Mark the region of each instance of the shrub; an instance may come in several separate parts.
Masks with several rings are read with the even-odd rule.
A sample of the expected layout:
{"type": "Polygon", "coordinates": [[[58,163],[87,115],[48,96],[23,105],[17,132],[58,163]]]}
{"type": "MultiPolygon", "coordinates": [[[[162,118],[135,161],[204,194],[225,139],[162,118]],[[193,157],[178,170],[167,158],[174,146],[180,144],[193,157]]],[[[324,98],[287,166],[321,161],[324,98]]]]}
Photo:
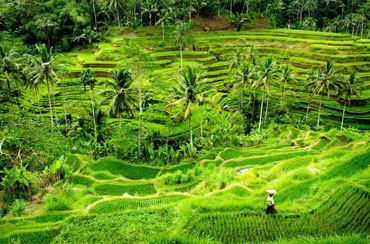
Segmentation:
{"type": "Polygon", "coordinates": [[[18,199],[14,201],[12,206],[10,210],[14,217],[22,216],[24,213],[25,209],[27,205],[27,204],[24,200],[18,199]]]}
{"type": "Polygon", "coordinates": [[[52,193],[46,194],[44,198],[43,210],[47,212],[52,211],[61,211],[68,210],[72,209],[75,202],[81,198],[81,195],[85,193],[87,191],[75,190],[72,188],[73,184],[68,184],[66,183],[59,189],[52,193]]]}

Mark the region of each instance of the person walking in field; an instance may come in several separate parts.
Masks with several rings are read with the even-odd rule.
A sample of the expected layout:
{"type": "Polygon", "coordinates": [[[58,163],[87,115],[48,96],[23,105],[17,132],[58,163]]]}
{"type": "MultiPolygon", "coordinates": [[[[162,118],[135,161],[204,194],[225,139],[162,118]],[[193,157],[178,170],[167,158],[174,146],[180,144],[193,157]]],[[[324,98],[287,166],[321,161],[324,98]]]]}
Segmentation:
{"type": "Polygon", "coordinates": [[[277,212],[277,211],[274,206],[274,202],[273,195],[276,194],[276,190],[268,190],[269,196],[267,198],[267,207],[265,213],[266,214],[278,213],[277,212]]]}

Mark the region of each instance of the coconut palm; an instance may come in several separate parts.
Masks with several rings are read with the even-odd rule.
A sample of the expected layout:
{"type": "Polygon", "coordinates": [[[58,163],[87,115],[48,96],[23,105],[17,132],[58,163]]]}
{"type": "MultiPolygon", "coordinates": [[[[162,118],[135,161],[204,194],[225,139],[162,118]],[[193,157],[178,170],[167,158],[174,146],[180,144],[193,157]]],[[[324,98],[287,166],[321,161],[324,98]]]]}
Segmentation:
{"type": "Polygon", "coordinates": [[[108,107],[107,112],[110,116],[118,116],[119,120],[119,129],[121,126],[122,112],[126,112],[131,114],[133,117],[133,110],[132,106],[135,106],[135,98],[133,94],[132,87],[133,80],[129,71],[125,70],[112,71],[113,80],[107,80],[104,85],[106,89],[98,94],[104,96],[102,103],[106,100],[111,100],[108,107]]]}
{"type": "Polygon", "coordinates": [[[12,78],[18,80],[19,78],[17,74],[19,70],[19,65],[16,60],[18,60],[20,55],[13,49],[9,49],[9,48],[3,45],[0,45],[0,74],[4,74],[6,78],[8,91],[8,97],[11,107],[12,112],[14,115],[14,106],[12,100],[12,95],[10,79],[12,78]]]}
{"type": "Polygon", "coordinates": [[[311,17],[311,14],[315,12],[317,10],[318,6],[318,1],[316,0],[307,0],[304,5],[304,10],[308,12],[308,17],[311,17]]]}
{"type": "Polygon", "coordinates": [[[81,73],[81,82],[84,86],[84,89],[88,84],[90,93],[90,98],[91,104],[94,129],[94,138],[96,142],[97,140],[97,131],[95,113],[94,104],[92,95],[92,91],[94,88],[95,83],[97,83],[97,79],[96,78],[95,73],[91,68],[84,70],[81,73]]]}
{"type": "Polygon", "coordinates": [[[244,103],[245,91],[247,84],[250,84],[251,80],[250,78],[254,73],[254,69],[251,63],[249,62],[243,62],[237,70],[236,73],[236,77],[239,84],[240,82],[242,86],[242,90],[241,103],[240,110],[242,111],[244,107],[244,103]]]}
{"type": "Polygon", "coordinates": [[[284,94],[287,84],[292,84],[295,80],[292,76],[292,68],[288,65],[284,65],[281,70],[281,73],[280,80],[283,84],[282,88],[281,101],[281,106],[283,100],[284,94]]]}
{"type": "Polygon", "coordinates": [[[166,24],[167,26],[173,23],[174,19],[171,14],[171,13],[172,12],[167,9],[162,9],[162,10],[159,15],[159,19],[156,24],[157,25],[161,25],[162,29],[162,36],[164,42],[165,38],[164,40],[165,35],[165,28],[166,24]]]}
{"type": "Polygon", "coordinates": [[[354,95],[356,95],[359,99],[361,92],[360,88],[361,84],[357,78],[355,72],[354,72],[350,74],[350,75],[346,80],[345,78],[344,83],[341,87],[339,91],[340,93],[339,97],[343,96],[344,97],[344,101],[342,117],[341,124],[341,131],[343,128],[345,111],[346,109],[346,106],[351,104],[351,97],[354,95]]]}
{"type": "Polygon", "coordinates": [[[189,123],[190,146],[193,150],[193,141],[192,132],[191,117],[192,113],[191,112],[194,105],[200,101],[204,99],[209,90],[205,83],[204,74],[199,68],[195,67],[191,67],[187,66],[185,70],[181,70],[179,77],[176,81],[177,85],[173,90],[174,96],[175,101],[168,104],[165,108],[173,106],[177,104],[183,103],[185,106],[184,119],[188,119],[189,123]]]}
{"type": "Polygon", "coordinates": [[[177,23],[175,31],[173,33],[175,36],[175,45],[180,47],[180,52],[181,66],[181,70],[183,67],[182,54],[182,50],[188,45],[190,45],[193,41],[193,37],[190,32],[190,25],[184,22],[181,22],[181,21],[177,23]]]}
{"type": "Polygon", "coordinates": [[[156,1],[151,0],[147,0],[143,2],[141,6],[142,8],[142,12],[143,14],[147,13],[149,16],[149,25],[152,26],[152,16],[156,14],[158,10],[158,6],[156,1]]]}
{"type": "Polygon", "coordinates": [[[253,88],[258,89],[262,87],[263,87],[263,91],[261,101],[261,106],[258,131],[259,133],[260,131],[262,119],[264,98],[265,91],[267,91],[267,96],[266,109],[264,122],[266,122],[268,111],[270,88],[271,82],[273,82],[277,83],[280,71],[281,70],[277,69],[277,65],[275,61],[274,61],[272,57],[268,57],[256,67],[256,72],[259,78],[259,79],[254,82],[253,87],[253,88]]]}
{"type": "Polygon", "coordinates": [[[333,64],[331,61],[327,61],[326,65],[324,69],[319,68],[321,67],[315,66],[313,67],[313,71],[310,75],[309,80],[316,86],[314,91],[313,92],[314,95],[318,95],[321,94],[317,124],[317,128],[319,127],[321,110],[322,104],[322,100],[325,93],[326,93],[328,98],[330,98],[331,93],[334,89],[334,91],[338,92],[339,90],[340,77],[336,74],[336,72],[333,68],[333,64]]]}
{"type": "Polygon", "coordinates": [[[54,131],[53,116],[52,106],[51,104],[50,85],[53,81],[52,80],[58,77],[61,71],[61,66],[55,62],[58,57],[52,54],[52,48],[47,49],[44,43],[40,46],[36,45],[37,50],[40,56],[31,58],[31,64],[29,70],[29,74],[32,83],[36,83],[41,84],[45,79],[46,81],[48,92],[48,96],[50,115],[52,131],[54,131]]]}
{"type": "Polygon", "coordinates": [[[116,12],[116,19],[117,17],[118,27],[122,26],[121,25],[120,22],[119,9],[123,8],[122,7],[121,1],[119,0],[110,0],[109,7],[109,8],[113,10],[113,8],[116,12]]]}
{"type": "Polygon", "coordinates": [[[246,54],[245,56],[244,50],[237,48],[234,52],[232,56],[231,56],[229,68],[230,68],[230,70],[234,69],[238,69],[241,63],[245,58],[246,54]]]}

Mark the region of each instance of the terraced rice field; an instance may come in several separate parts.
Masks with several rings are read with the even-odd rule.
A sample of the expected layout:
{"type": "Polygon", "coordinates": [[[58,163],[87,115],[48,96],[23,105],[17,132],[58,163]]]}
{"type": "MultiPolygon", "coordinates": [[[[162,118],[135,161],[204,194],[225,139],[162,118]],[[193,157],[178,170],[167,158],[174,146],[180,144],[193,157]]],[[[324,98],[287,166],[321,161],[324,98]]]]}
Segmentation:
{"type": "MultiPolygon", "coordinates": [[[[165,167],[138,166],[111,158],[102,159],[89,165],[80,155],[74,155],[69,159],[70,163],[79,167],[88,167],[71,181],[77,189],[89,190],[83,202],[83,208],[66,211],[47,212],[31,218],[17,218],[0,220],[0,243],[11,243],[19,239],[23,243],[49,243],[53,240],[72,242],[94,236],[95,228],[105,228],[108,220],[110,231],[117,232],[122,224],[119,219],[133,221],[146,211],[153,218],[168,218],[172,220],[160,230],[150,224],[145,225],[149,220],[143,220],[136,231],[162,231],[169,230],[187,238],[197,240],[208,239],[212,243],[258,243],[294,239],[300,236],[323,238],[333,236],[370,235],[370,188],[369,133],[359,134],[354,132],[333,130],[326,132],[303,132],[289,125],[273,125],[268,128],[274,136],[264,144],[251,147],[214,149],[195,163],[185,163],[177,166],[165,167]],[[180,171],[186,172],[197,166],[204,169],[231,170],[236,176],[235,183],[206,192],[202,191],[205,183],[212,184],[206,173],[188,183],[163,188],[158,177],[166,173],[180,171]],[[271,216],[264,214],[267,189],[279,189],[274,201],[279,214],[271,216]],[[71,230],[84,228],[84,236],[79,236],[71,230]],[[237,175],[242,169],[245,173],[237,175]],[[186,192],[179,192],[182,187],[186,192]]],[[[116,235],[125,242],[128,235],[116,235]]]]}
{"type": "MultiPolygon", "coordinates": [[[[227,93],[234,84],[235,78],[229,69],[230,57],[236,49],[247,48],[254,44],[256,54],[261,57],[273,56],[278,62],[289,63],[294,67],[295,73],[294,77],[299,81],[303,81],[313,66],[323,66],[327,60],[335,61],[334,68],[344,75],[349,75],[349,73],[355,71],[363,84],[361,97],[352,97],[351,105],[346,109],[345,120],[345,126],[366,129],[370,129],[370,72],[370,43],[366,40],[361,40],[346,34],[342,34],[281,29],[272,30],[258,30],[239,32],[221,32],[195,35],[193,45],[183,52],[183,65],[200,65],[206,72],[207,82],[216,87],[218,101],[221,106],[237,106],[236,102],[227,93]]],[[[174,46],[172,37],[168,35],[166,41],[159,44],[160,36],[140,36],[139,32],[137,37],[126,37],[106,36],[106,42],[96,44],[94,50],[65,53],[63,60],[71,64],[68,68],[67,77],[57,83],[55,98],[55,102],[57,106],[56,112],[61,116],[66,112],[74,114],[87,113],[80,109],[76,109],[75,103],[88,106],[88,91],[84,91],[78,79],[81,70],[88,67],[94,70],[100,81],[94,89],[96,93],[102,89],[101,82],[111,77],[110,70],[122,67],[127,67],[130,58],[125,52],[123,47],[128,43],[139,44],[145,49],[152,59],[150,62],[154,68],[150,81],[144,83],[145,90],[156,90],[154,99],[158,101],[152,112],[161,113],[165,103],[161,103],[168,92],[168,88],[174,84],[172,78],[177,76],[180,65],[180,54],[178,49],[174,46]]],[[[305,84],[299,83],[295,85],[288,85],[283,99],[296,105],[291,112],[303,117],[306,111],[308,94],[301,91],[305,84]]],[[[336,125],[340,125],[343,105],[332,98],[324,98],[323,102],[322,117],[323,121],[336,125]]],[[[151,120],[149,115],[145,126],[150,129],[159,130],[163,136],[169,132],[163,126],[165,120],[151,120]]],[[[274,85],[271,89],[272,103],[280,102],[281,96],[281,87],[274,85]]],[[[311,102],[310,116],[316,117],[317,115],[320,97],[314,97],[311,102]]],[[[48,112],[46,91],[43,91],[41,102],[42,111],[46,116],[48,112]]],[[[172,137],[184,133],[186,127],[180,125],[171,132],[172,137]]],[[[36,101],[30,98],[34,112],[38,112],[36,101]]],[[[95,96],[95,99],[99,101],[101,97],[95,96]]],[[[197,128],[197,120],[193,125],[197,128]]],[[[135,124],[135,119],[130,121],[135,124]]]]}

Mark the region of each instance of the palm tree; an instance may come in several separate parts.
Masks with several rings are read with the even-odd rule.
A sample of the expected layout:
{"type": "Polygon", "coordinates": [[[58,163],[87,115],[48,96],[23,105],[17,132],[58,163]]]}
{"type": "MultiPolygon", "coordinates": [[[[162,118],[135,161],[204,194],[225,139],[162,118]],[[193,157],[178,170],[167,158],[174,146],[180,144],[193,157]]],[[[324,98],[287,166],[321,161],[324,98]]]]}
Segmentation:
{"type": "Polygon", "coordinates": [[[121,120],[122,112],[129,112],[133,117],[133,111],[132,107],[135,103],[135,99],[133,95],[131,84],[134,82],[129,71],[125,70],[112,71],[113,80],[107,80],[104,85],[106,89],[100,92],[99,94],[105,97],[102,102],[102,103],[106,100],[110,100],[110,103],[108,107],[107,111],[110,116],[119,116],[119,128],[121,128],[121,120]]]}
{"type": "Polygon", "coordinates": [[[307,0],[304,5],[304,10],[308,12],[308,17],[311,17],[311,14],[315,12],[317,10],[318,6],[318,1],[316,0],[307,0]]]}
{"type": "Polygon", "coordinates": [[[4,45],[0,45],[0,74],[4,74],[6,78],[8,90],[8,97],[11,107],[12,112],[14,115],[14,108],[12,100],[12,93],[11,89],[10,78],[13,77],[13,79],[18,79],[17,73],[19,69],[19,65],[17,62],[18,57],[19,59],[19,54],[13,49],[9,49],[5,46],[4,45]]]}
{"type": "Polygon", "coordinates": [[[97,131],[94,106],[92,95],[92,91],[94,88],[95,83],[97,83],[97,79],[96,78],[95,73],[92,69],[88,68],[90,69],[84,70],[81,73],[81,82],[85,88],[87,84],[89,86],[90,96],[91,105],[92,111],[93,120],[94,130],[94,138],[96,142],[97,140],[97,131]]]}
{"type": "Polygon", "coordinates": [[[309,96],[308,95],[308,100],[306,112],[306,122],[308,119],[308,117],[310,105],[312,99],[317,85],[317,81],[315,80],[311,80],[310,76],[311,77],[313,75],[314,71],[312,69],[311,72],[308,76],[305,83],[303,84],[304,86],[305,87],[301,90],[308,92],[309,96]]]}
{"type": "Polygon", "coordinates": [[[345,81],[340,90],[340,94],[339,97],[344,96],[344,103],[342,116],[341,125],[341,131],[343,128],[344,118],[346,107],[346,105],[350,105],[351,103],[351,99],[352,95],[356,95],[359,99],[361,92],[360,88],[361,84],[357,78],[355,72],[354,72],[350,74],[349,78],[345,79],[345,81]]]}
{"type": "Polygon", "coordinates": [[[109,7],[111,9],[115,9],[116,13],[116,15],[118,23],[118,27],[122,26],[121,25],[120,22],[119,9],[123,8],[122,7],[121,1],[119,0],[110,0],[109,7]]]}
{"type": "Polygon", "coordinates": [[[254,69],[251,64],[250,62],[243,62],[237,70],[236,73],[236,75],[238,82],[242,83],[242,93],[240,110],[242,111],[244,107],[244,101],[245,91],[246,85],[250,83],[250,78],[254,73],[254,69]]]}
{"type": "Polygon", "coordinates": [[[208,86],[207,88],[205,84],[204,74],[199,68],[187,66],[185,70],[181,70],[179,78],[176,80],[177,84],[173,91],[176,101],[172,102],[165,107],[165,109],[174,105],[181,103],[183,103],[185,106],[184,118],[189,120],[190,147],[193,149],[192,124],[191,126],[191,112],[194,105],[198,102],[203,100],[209,91],[208,86]]]}
{"type": "Polygon", "coordinates": [[[156,14],[158,10],[157,2],[152,0],[146,0],[146,1],[142,3],[142,12],[143,14],[147,13],[149,16],[149,25],[152,26],[152,18],[153,14],[156,14]]]}
{"type": "Polygon", "coordinates": [[[31,63],[29,75],[30,75],[32,83],[42,83],[42,81],[46,80],[47,87],[48,91],[48,95],[50,114],[52,131],[54,131],[53,116],[51,101],[50,90],[50,84],[53,78],[57,78],[60,72],[61,65],[56,64],[56,60],[59,56],[54,56],[52,52],[52,47],[48,50],[44,43],[40,46],[36,45],[37,50],[40,56],[31,58],[31,63]]]}
{"type": "Polygon", "coordinates": [[[276,68],[277,64],[276,63],[273,59],[272,57],[269,57],[259,64],[256,68],[257,75],[259,76],[259,79],[254,82],[253,87],[257,89],[258,88],[263,87],[263,91],[261,101],[261,106],[259,123],[258,132],[260,132],[261,124],[262,120],[263,108],[264,97],[265,89],[267,92],[267,99],[265,116],[264,123],[266,122],[268,110],[269,101],[270,89],[270,83],[273,82],[277,83],[278,78],[279,76],[280,70],[276,68]]]}
{"type": "Polygon", "coordinates": [[[233,21],[236,25],[236,28],[237,32],[241,32],[240,31],[243,25],[247,20],[243,15],[243,14],[236,13],[235,17],[234,15],[233,21]]]}
{"type": "Polygon", "coordinates": [[[281,78],[280,76],[280,81],[283,82],[282,90],[281,101],[281,106],[282,104],[283,99],[284,95],[284,92],[286,88],[287,84],[291,84],[294,80],[295,81],[293,77],[292,76],[292,69],[289,65],[285,65],[282,67],[281,78]]]}
{"type": "Polygon", "coordinates": [[[231,61],[229,66],[230,70],[234,69],[238,69],[241,63],[245,58],[244,50],[237,48],[234,52],[232,56],[230,61],[231,61]]]}
{"type": "Polygon", "coordinates": [[[159,19],[156,24],[159,25],[161,25],[162,29],[162,33],[163,41],[166,39],[164,39],[165,33],[165,27],[166,25],[170,25],[174,20],[172,16],[170,11],[166,9],[162,9],[162,10],[159,15],[160,18],[159,19]]]}
{"type": "Polygon", "coordinates": [[[184,22],[181,22],[181,21],[177,23],[175,31],[173,33],[175,36],[175,45],[180,47],[180,53],[181,65],[181,69],[183,68],[182,53],[183,48],[184,48],[188,45],[189,45],[193,42],[193,38],[190,32],[190,25],[184,22]]]}
{"type": "Polygon", "coordinates": [[[333,90],[338,92],[340,79],[336,74],[336,72],[333,68],[333,63],[329,61],[328,60],[324,69],[319,68],[321,67],[315,66],[313,67],[313,71],[310,76],[309,78],[316,86],[314,91],[312,93],[316,95],[321,94],[317,124],[317,128],[319,127],[321,110],[322,105],[322,101],[325,91],[326,93],[328,98],[330,98],[331,91],[333,90]]]}

